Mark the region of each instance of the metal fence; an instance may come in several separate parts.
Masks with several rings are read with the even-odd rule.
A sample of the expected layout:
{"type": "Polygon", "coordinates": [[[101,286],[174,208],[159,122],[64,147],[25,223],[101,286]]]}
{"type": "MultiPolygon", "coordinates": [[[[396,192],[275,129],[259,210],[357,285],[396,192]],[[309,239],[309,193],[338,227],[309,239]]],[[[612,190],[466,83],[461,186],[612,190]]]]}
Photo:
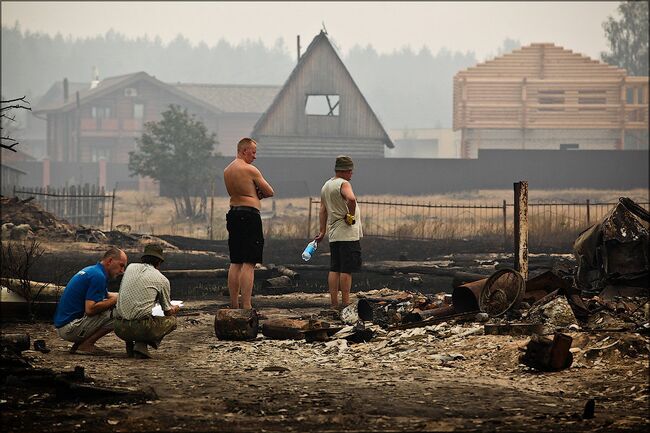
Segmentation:
{"type": "MultiPolygon", "coordinates": [[[[387,238],[419,240],[477,239],[509,246],[513,238],[514,204],[504,201],[499,204],[437,204],[418,202],[366,201],[359,200],[361,218],[364,236],[371,236],[387,238]]],[[[528,203],[529,243],[532,247],[570,245],[580,232],[601,219],[614,207],[617,203],[592,203],[588,200],[581,203],[528,203]]],[[[318,232],[318,212],[321,200],[310,198],[307,225],[309,234],[318,232]]],[[[639,204],[647,209],[649,204],[645,202],[639,204]]]]}
{"type": "Polygon", "coordinates": [[[115,196],[115,191],[110,194],[105,194],[104,188],[96,185],[83,184],[85,185],[74,185],[58,188],[31,188],[13,189],[14,196],[22,198],[33,197],[44,209],[59,218],[66,219],[70,224],[85,225],[100,228],[106,228],[106,217],[110,215],[110,224],[108,228],[112,231],[115,196]],[[110,214],[105,208],[110,204],[110,214]]]}

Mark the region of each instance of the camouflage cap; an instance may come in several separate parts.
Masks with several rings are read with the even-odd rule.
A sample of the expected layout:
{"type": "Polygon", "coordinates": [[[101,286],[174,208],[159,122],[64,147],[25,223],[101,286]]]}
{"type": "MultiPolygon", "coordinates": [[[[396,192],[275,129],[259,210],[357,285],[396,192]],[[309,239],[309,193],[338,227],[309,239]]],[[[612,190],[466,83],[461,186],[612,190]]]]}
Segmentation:
{"type": "Polygon", "coordinates": [[[335,167],[335,171],[342,171],[353,170],[354,166],[352,159],[348,156],[344,155],[340,155],[336,157],[335,167]]]}

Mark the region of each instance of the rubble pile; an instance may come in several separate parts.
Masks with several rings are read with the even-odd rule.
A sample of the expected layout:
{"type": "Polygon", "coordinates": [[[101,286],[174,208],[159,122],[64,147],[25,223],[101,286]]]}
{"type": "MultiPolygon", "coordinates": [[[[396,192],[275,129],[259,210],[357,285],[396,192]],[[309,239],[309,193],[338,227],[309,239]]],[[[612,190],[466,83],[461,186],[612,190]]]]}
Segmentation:
{"type": "MultiPolygon", "coordinates": [[[[648,272],[647,239],[647,220],[638,220],[637,215],[645,216],[628,199],[621,199],[619,205],[597,227],[604,227],[602,236],[589,244],[598,251],[587,251],[585,242],[577,241],[576,255],[582,261],[577,273],[563,264],[549,266],[532,273],[527,281],[515,270],[503,266],[487,278],[456,286],[452,295],[441,292],[434,295],[427,295],[414,291],[397,291],[386,288],[356,294],[357,300],[340,312],[328,311],[308,317],[294,317],[289,320],[273,320],[262,324],[263,336],[270,339],[287,339],[325,342],[325,353],[342,353],[356,343],[374,343],[377,355],[402,356],[402,352],[392,353],[388,348],[406,344],[429,345],[440,339],[461,338],[476,334],[531,336],[519,359],[521,364],[540,371],[556,371],[572,366],[574,355],[573,337],[566,333],[629,331],[638,334],[650,335],[650,308],[648,287],[630,287],[620,284],[647,280],[648,272]],[[585,256],[601,258],[606,253],[615,255],[615,259],[592,262],[600,266],[589,274],[595,284],[581,288],[585,270],[585,256]]],[[[635,353],[648,352],[647,345],[633,345],[635,353]]],[[[447,354],[441,356],[448,361],[461,358],[447,354]]],[[[587,357],[595,351],[593,347],[582,353],[587,357]]]]}
{"type": "Polygon", "coordinates": [[[0,197],[0,205],[2,208],[1,220],[2,226],[2,239],[23,239],[29,235],[47,233],[47,237],[62,239],[73,237],[75,232],[75,227],[65,220],[60,220],[50,212],[46,211],[37,203],[32,201],[32,198],[22,200],[17,197],[10,198],[6,197],[0,197]],[[24,230],[26,224],[30,229],[24,230]],[[17,230],[21,225],[23,228],[17,230]]]}
{"type": "Polygon", "coordinates": [[[173,245],[155,236],[126,233],[118,230],[106,231],[80,225],[74,225],[63,219],[58,218],[50,212],[44,210],[32,197],[22,200],[17,197],[10,198],[6,197],[0,197],[2,233],[2,240],[22,240],[35,237],[40,237],[56,241],[77,241],[115,245],[122,248],[135,247],[141,247],[150,243],[158,244],[167,249],[179,249],[173,245]]]}

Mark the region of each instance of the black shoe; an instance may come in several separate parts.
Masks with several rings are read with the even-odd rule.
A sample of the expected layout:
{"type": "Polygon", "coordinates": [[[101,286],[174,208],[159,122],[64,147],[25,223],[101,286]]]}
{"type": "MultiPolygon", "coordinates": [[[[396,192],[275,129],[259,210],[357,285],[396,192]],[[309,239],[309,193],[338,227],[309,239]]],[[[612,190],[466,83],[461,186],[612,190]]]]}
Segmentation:
{"type": "Polygon", "coordinates": [[[127,357],[132,358],[134,357],[134,342],[132,341],[126,341],[126,349],[127,357]]]}
{"type": "Polygon", "coordinates": [[[43,353],[49,353],[50,349],[46,347],[46,343],[45,340],[39,339],[40,340],[35,340],[33,346],[34,346],[34,350],[39,351],[43,353]]]}

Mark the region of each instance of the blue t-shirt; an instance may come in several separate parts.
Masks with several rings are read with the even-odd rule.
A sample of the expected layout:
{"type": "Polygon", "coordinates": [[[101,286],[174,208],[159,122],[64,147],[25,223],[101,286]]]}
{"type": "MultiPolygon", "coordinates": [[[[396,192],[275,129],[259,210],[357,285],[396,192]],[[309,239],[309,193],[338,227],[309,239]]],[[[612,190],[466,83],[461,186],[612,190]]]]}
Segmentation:
{"type": "Polygon", "coordinates": [[[95,265],[89,266],[81,270],[73,276],[65,288],[63,293],[59,301],[54,317],[54,324],[57,329],[76,319],[83,317],[85,313],[85,301],[90,300],[100,302],[108,297],[108,275],[101,262],[95,265]]]}

